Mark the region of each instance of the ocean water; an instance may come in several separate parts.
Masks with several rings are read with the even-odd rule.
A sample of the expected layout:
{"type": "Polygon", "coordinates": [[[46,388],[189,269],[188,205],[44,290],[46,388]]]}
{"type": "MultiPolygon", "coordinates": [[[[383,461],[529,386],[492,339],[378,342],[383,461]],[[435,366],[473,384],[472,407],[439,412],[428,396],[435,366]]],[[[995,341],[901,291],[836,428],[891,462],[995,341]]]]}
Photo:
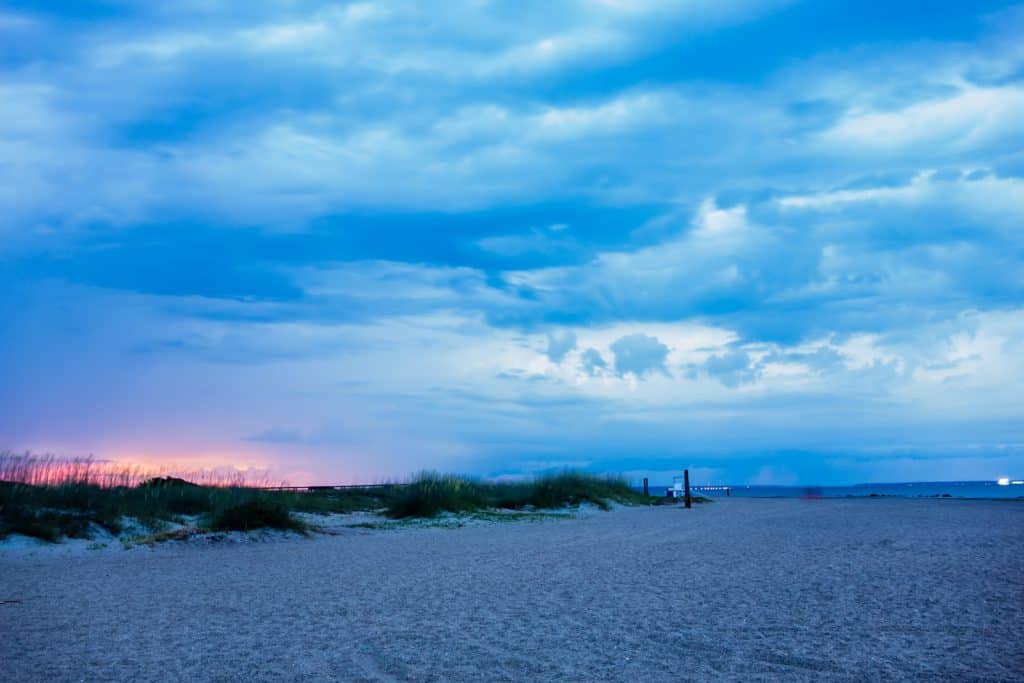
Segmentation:
{"type": "MultiPolygon", "coordinates": [[[[810,495],[829,498],[884,496],[913,497],[944,497],[982,499],[1001,499],[1024,498],[1024,483],[1018,484],[1000,485],[995,481],[954,481],[948,482],[867,483],[848,486],[787,486],[731,485],[731,495],[738,497],[777,497],[796,498],[810,495]]],[[[698,483],[694,483],[694,492],[707,497],[726,497],[724,490],[703,490],[698,483]]],[[[664,496],[667,486],[650,486],[650,494],[664,496]]]]}

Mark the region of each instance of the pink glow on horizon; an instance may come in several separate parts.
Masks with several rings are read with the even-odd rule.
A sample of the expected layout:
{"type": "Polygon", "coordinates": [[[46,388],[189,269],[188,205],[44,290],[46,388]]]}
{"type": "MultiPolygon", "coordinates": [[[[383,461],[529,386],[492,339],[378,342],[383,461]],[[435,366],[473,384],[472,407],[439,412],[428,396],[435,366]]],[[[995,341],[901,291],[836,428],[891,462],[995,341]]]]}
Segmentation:
{"type": "Polygon", "coordinates": [[[70,444],[54,443],[5,452],[10,455],[30,454],[37,457],[48,457],[64,462],[89,461],[94,472],[133,472],[143,479],[152,476],[173,476],[211,483],[234,481],[273,486],[282,485],[314,485],[378,483],[402,478],[408,474],[403,466],[377,454],[358,452],[326,453],[293,450],[283,453],[276,448],[262,444],[215,443],[198,446],[187,439],[171,441],[160,437],[140,440],[92,443],[71,448],[70,444]]]}
{"type": "MultiPolygon", "coordinates": [[[[234,444],[226,447],[199,448],[190,446],[168,447],[162,444],[156,447],[133,445],[107,447],[97,452],[96,458],[115,462],[124,466],[140,466],[165,472],[233,472],[255,479],[266,481],[267,485],[297,485],[377,483],[395,478],[397,473],[389,468],[379,469],[380,460],[369,454],[352,452],[330,454],[297,452],[282,453],[273,448],[255,444],[241,448],[234,444]]],[[[402,467],[397,474],[400,478],[406,474],[402,467]]]]}
{"type": "Polygon", "coordinates": [[[122,486],[136,486],[153,477],[176,477],[198,484],[210,486],[257,486],[280,485],[285,482],[273,478],[268,470],[248,467],[228,466],[195,468],[187,466],[104,460],[90,458],[68,459],[44,455],[0,453],[0,480],[37,485],[56,485],[68,483],[87,483],[103,487],[122,486]]]}

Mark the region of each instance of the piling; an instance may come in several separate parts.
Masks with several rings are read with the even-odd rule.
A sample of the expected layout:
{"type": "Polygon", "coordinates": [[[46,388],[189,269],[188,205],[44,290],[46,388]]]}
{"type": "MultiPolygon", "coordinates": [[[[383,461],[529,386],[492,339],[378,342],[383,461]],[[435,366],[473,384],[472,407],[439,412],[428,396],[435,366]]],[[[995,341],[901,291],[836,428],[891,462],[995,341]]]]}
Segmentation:
{"type": "Polygon", "coordinates": [[[649,496],[649,491],[648,478],[645,477],[643,480],[643,492],[644,496],[649,496]]]}
{"type": "Polygon", "coordinates": [[[684,472],[685,505],[685,508],[690,509],[692,503],[690,489],[688,468],[684,472]]]}

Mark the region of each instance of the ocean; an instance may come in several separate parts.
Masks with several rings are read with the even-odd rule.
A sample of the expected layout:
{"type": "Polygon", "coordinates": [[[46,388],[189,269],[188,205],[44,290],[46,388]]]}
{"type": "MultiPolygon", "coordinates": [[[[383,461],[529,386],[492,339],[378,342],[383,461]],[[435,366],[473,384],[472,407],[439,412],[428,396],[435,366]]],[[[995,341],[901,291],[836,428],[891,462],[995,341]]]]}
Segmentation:
{"type": "MultiPolygon", "coordinates": [[[[995,481],[908,482],[902,483],[866,483],[847,486],[777,486],[755,485],[732,485],[730,495],[740,497],[774,497],[797,498],[808,495],[829,498],[884,496],[911,497],[943,497],[981,499],[1003,499],[1024,498],[1024,481],[1012,479],[1015,483],[1001,485],[995,481]]],[[[726,497],[725,490],[705,490],[696,482],[693,487],[693,492],[708,497],[726,497]]],[[[651,495],[664,496],[668,486],[649,486],[651,495]]]]}

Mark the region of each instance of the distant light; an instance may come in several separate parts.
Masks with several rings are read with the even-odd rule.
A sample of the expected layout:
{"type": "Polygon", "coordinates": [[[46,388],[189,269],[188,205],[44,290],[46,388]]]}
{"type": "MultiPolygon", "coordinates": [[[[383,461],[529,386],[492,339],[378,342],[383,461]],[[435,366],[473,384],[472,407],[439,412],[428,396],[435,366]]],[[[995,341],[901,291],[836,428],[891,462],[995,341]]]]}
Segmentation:
{"type": "Polygon", "coordinates": [[[1010,484],[1010,482],[1009,478],[1004,477],[997,480],[997,484],[1001,486],[1006,486],[1010,484]]]}

